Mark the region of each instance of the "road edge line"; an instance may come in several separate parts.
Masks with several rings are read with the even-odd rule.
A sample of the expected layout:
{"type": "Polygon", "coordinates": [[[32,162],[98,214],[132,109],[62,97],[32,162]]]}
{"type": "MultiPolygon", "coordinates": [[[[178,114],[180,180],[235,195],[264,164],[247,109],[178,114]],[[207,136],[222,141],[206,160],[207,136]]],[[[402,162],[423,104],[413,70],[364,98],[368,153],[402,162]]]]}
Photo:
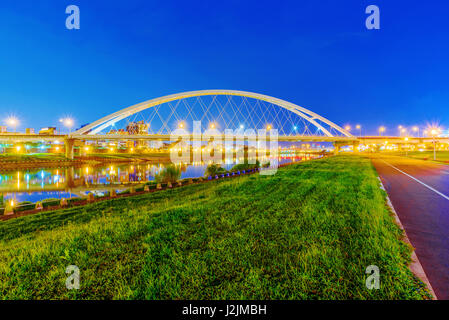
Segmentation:
{"type": "Polygon", "coordinates": [[[449,197],[432,187],[428,185],[420,180],[405,172],[397,168],[391,164],[382,159],[381,159],[384,163],[398,171],[403,174],[415,181],[419,183],[447,200],[449,200],[449,197]]]}
{"type": "Polygon", "coordinates": [[[403,226],[395,209],[380,177],[378,175],[378,179],[380,183],[380,188],[385,191],[386,196],[387,204],[394,216],[396,224],[398,225],[403,232],[404,238],[403,237],[404,242],[408,244],[412,249],[411,259],[411,263],[409,264],[409,268],[412,273],[417,277],[426,285],[429,292],[432,296],[434,300],[438,300],[434,291],[418,258],[415,249],[411,243],[403,226]]]}

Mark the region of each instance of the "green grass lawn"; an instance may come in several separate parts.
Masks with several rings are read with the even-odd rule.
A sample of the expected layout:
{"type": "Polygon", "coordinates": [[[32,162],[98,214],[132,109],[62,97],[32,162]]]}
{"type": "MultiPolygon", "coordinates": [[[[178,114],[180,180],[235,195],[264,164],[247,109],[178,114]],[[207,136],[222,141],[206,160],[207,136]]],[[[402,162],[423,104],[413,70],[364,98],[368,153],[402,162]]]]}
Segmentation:
{"type": "MultiPolygon", "coordinates": [[[[408,151],[407,156],[414,158],[420,159],[424,159],[433,160],[433,155],[434,157],[433,151],[424,151],[422,152],[416,151],[414,152],[409,152],[408,151]]],[[[436,154],[436,159],[442,161],[449,161],[449,151],[437,151],[436,154]]]]}
{"type": "Polygon", "coordinates": [[[221,180],[132,197],[110,200],[89,205],[19,218],[0,223],[0,298],[7,299],[290,299],[421,299],[427,296],[422,285],[407,268],[411,249],[401,241],[401,233],[385,205],[385,193],[379,189],[376,174],[369,160],[354,156],[339,156],[289,166],[281,169],[273,176],[261,176],[257,175],[221,180]],[[365,285],[365,270],[370,264],[380,267],[381,285],[379,290],[368,290],[365,285]],[[81,290],[67,290],[65,269],[69,264],[80,267],[81,290]]]}
{"type": "MultiPolygon", "coordinates": [[[[401,156],[405,156],[417,159],[432,160],[433,160],[434,155],[433,151],[410,151],[406,153],[405,151],[397,151],[395,152],[386,152],[385,154],[401,156]]],[[[439,161],[449,161],[449,151],[437,151],[436,154],[436,160],[439,161]]]]}

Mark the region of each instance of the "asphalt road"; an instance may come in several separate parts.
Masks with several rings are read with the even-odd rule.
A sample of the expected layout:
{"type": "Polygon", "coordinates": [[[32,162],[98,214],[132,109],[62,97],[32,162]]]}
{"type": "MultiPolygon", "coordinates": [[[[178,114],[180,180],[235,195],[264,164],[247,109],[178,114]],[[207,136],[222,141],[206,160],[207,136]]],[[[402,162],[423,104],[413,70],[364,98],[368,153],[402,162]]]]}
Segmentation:
{"type": "Polygon", "coordinates": [[[449,165],[441,165],[427,161],[391,156],[372,157],[372,162],[379,174],[394,207],[412,244],[438,299],[449,299],[449,165]]]}

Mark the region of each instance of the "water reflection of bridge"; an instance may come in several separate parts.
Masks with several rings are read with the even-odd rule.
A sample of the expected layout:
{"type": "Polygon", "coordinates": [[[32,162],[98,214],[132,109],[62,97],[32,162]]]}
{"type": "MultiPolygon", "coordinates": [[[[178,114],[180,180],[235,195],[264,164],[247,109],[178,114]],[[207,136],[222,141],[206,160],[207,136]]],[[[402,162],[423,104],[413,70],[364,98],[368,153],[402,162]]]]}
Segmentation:
{"type": "MultiPolygon", "coordinates": [[[[12,196],[20,194],[53,193],[51,192],[71,193],[83,195],[88,192],[96,191],[100,192],[114,189],[118,191],[153,180],[156,174],[165,167],[160,163],[148,163],[130,163],[100,164],[92,166],[43,169],[12,172],[8,172],[0,175],[0,194],[11,194],[12,196]]],[[[181,172],[186,178],[193,177],[197,177],[203,175],[208,163],[201,162],[193,165],[181,164],[176,165],[181,168],[181,172]]],[[[286,154],[279,157],[279,163],[292,161],[290,159],[306,159],[314,155],[313,149],[303,154],[297,155],[286,154]]],[[[226,169],[230,169],[235,164],[241,162],[242,159],[225,159],[222,164],[226,169]]]]}
{"type": "MultiPolygon", "coordinates": [[[[10,172],[0,176],[0,193],[25,193],[54,192],[68,192],[81,195],[86,192],[95,190],[102,191],[119,190],[126,189],[133,185],[141,184],[150,180],[164,167],[162,165],[148,164],[123,164],[103,165],[79,167],[70,167],[63,169],[51,169],[43,170],[10,172]]],[[[187,167],[186,165],[180,165],[181,172],[185,172],[187,167]]]]}

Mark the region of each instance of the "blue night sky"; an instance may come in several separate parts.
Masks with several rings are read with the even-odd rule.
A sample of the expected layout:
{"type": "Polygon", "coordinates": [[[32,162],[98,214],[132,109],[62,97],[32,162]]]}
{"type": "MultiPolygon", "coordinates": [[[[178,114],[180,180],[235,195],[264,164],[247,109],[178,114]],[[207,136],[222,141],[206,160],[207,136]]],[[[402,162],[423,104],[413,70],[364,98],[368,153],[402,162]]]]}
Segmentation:
{"type": "Polygon", "coordinates": [[[411,1],[393,0],[249,1],[168,1],[104,1],[80,0],[60,1],[2,0],[0,6],[0,116],[2,120],[12,113],[21,119],[21,131],[26,127],[56,126],[60,117],[71,114],[76,120],[77,126],[93,121],[109,113],[142,101],[171,93],[203,89],[234,89],[261,93],[287,100],[310,109],[340,125],[361,123],[366,134],[374,134],[380,125],[387,126],[387,134],[396,134],[398,125],[424,125],[429,122],[437,122],[449,128],[449,4],[446,0],[411,1]],[[367,30],[365,26],[365,8],[371,4],[379,5],[381,13],[381,30],[367,30]],[[66,5],[77,4],[81,12],[81,30],[65,29],[66,5]]]}

